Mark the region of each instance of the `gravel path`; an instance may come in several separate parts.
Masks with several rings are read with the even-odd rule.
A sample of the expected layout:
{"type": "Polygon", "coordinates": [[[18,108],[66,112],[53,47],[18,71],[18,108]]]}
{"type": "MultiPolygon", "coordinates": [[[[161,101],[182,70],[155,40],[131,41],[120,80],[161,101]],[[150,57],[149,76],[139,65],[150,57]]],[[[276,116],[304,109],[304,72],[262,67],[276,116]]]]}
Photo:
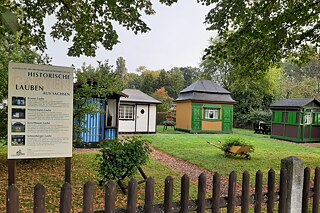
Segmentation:
{"type": "MultiPolygon", "coordinates": [[[[197,183],[198,182],[198,178],[202,172],[206,175],[206,186],[207,190],[211,192],[212,190],[213,177],[213,173],[205,169],[198,166],[174,157],[157,149],[153,147],[151,147],[152,151],[151,153],[151,157],[159,162],[164,165],[170,168],[174,171],[182,175],[187,174],[193,183],[197,183]]],[[[225,178],[221,177],[221,194],[226,195],[228,191],[228,180],[225,178]]],[[[238,183],[237,186],[237,192],[240,188],[240,186],[238,183]]]]}

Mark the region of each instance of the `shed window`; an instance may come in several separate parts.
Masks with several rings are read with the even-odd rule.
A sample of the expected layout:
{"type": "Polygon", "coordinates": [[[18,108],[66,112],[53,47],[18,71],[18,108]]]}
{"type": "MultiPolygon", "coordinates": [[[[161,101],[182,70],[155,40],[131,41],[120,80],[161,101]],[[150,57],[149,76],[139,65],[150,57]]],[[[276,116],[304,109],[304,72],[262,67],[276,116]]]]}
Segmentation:
{"type": "Polygon", "coordinates": [[[312,115],[313,120],[313,124],[315,124],[319,125],[320,123],[320,113],[313,113],[313,117],[312,115]]]}
{"type": "Polygon", "coordinates": [[[283,118],[282,113],[283,115],[282,111],[275,111],[273,115],[273,121],[276,123],[281,123],[282,121],[282,116],[283,118]]]}
{"type": "Polygon", "coordinates": [[[133,115],[134,107],[130,105],[120,105],[119,110],[119,119],[133,119],[133,115]]]}
{"type": "Polygon", "coordinates": [[[311,113],[309,113],[307,112],[304,117],[304,123],[307,124],[311,124],[311,113]]]}
{"type": "Polygon", "coordinates": [[[209,108],[205,108],[204,111],[205,115],[205,119],[219,120],[217,119],[219,119],[219,115],[220,109],[209,108]]]}
{"type": "Polygon", "coordinates": [[[295,112],[288,112],[288,124],[296,124],[296,119],[297,121],[296,116],[297,118],[297,113],[295,112]]]}

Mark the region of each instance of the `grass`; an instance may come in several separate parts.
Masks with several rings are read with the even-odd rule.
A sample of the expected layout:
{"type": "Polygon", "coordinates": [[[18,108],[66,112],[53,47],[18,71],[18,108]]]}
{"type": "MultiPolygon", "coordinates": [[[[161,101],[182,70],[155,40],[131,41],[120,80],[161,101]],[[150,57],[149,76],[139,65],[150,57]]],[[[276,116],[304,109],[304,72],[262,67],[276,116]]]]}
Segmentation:
{"type": "Polygon", "coordinates": [[[157,133],[164,134],[186,134],[183,132],[179,131],[175,131],[175,128],[171,126],[168,126],[167,129],[166,128],[165,130],[163,125],[157,125],[157,133]]]}
{"type": "MultiPolygon", "coordinates": [[[[28,164],[23,161],[17,161],[17,186],[19,190],[20,198],[20,212],[32,212],[33,204],[33,187],[38,183],[43,184],[46,188],[47,197],[46,202],[46,207],[48,212],[59,212],[60,188],[63,183],[64,177],[64,159],[58,158],[54,159],[46,159],[32,160],[28,164]]],[[[82,212],[82,204],[83,186],[85,182],[89,180],[94,182],[96,186],[95,206],[95,210],[100,210],[104,209],[104,191],[103,187],[98,187],[98,180],[97,173],[93,166],[95,154],[74,154],[72,161],[72,172],[73,206],[72,212],[82,212]]],[[[154,178],[155,180],[155,203],[163,203],[164,185],[165,176],[170,174],[174,178],[175,182],[174,197],[175,201],[179,201],[180,185],[180,175],[155,161],[150,158],[150,162],[143,168],[146,174],[154,178]]],[[[0,212],[5,212],[5,201],[7,185],[7,167],[6,156],[4,147],[0,147],[0,158],[0,197],[2,201],[0,204],[0,212]]],[[[123,207],[126,206],[126,197],[118,190],[117,203],[115,204],[119,207],[123,207]]],[[[196,199],[197,188],[195,183],[190,183],[190,195],[192,199],[196,199]]],[[[144,186],[142,183],[139,187],[139,204],[143,204],[144,194],[144,186]]],[[[134,177],[138,180],[143,179],[139,174],[134,177]]],[[[129,180],[128,178],[122,183],[126,184],[129,180]]]]}
{"type": "Polygon", "coordinates": [[[279,180],[281,159],[291,156],[295,156],[301,159],[305,162],[305,166],[312,168],[319,166],[320,162],[320,148],[316,148],[306,147],[298,144],[271,139],[266,135],[253,134],[253,131],[247,130],[234,129],[234,134],[167,134],[145,135],[144,137],[151,141],[152,145],[161,150],[174,156],[204,168],[210,171],[218,172],[226,178],[232,171],[236,171],[239,176],[245,171],[249,171],[253,182],[255,174],[260,169],[264,174],[264,180],[266,180],[267,173],[271,167],[274,169],[279,180]],[[209,144],[205,141],[209,141],[216,143],[219,141],[223,141],[231,137],[240,137],[253,145],[256,150],[250,155],[252,156],[251,160],[245,160],[238,157],[225,157],[223,152],[209,144]]]}
{"type": "MultiPolygon", "coordinates": [[[[175,131],[171,126],[165,131],[161,126],[157,128],[161,134],[148,135],[142,136],[151,141],[152,145],[174,156],[200,166],[209,170],[218,172],[226,178],[232,170],[238,173],[238,182],[240,182],[240,175],[244,170],[250,171],[252,184],[255,172],[260,169],[264,174],[265,185],[266,183],[266,174],[270,168],[274,168],[279,178],[280,161],[284,158],[293,155],[300,158],[305,161],[305,165],[314,168],[320,164],[320,148],[311,148],[296,144],[271,139],[266,135],[258,135],[249,130],[234,129],[234,134],[189,134],[175,131]],[[206,141],[216,142],[224,140],[231,137],[240,137],[254,145],[255,149],[251,160],[246,160],[235,157],[226,158],[222,151],[206,143],[206,141]]],[[[40,159],[38,160],[33,160],[28,164],[23,161],[18,161],[17,166],[17,185],[20,195],[20,212],[32,212],[33,200],[33,188],[37,183],[41,183],[47,188],[47,203],[46,205],[48,212],[59,212],[60,188],[63,183],[64,175],[64,159],[40,159]]],[[[83,185],[87,180],[93,181],[96,185],[95,211],[104,209],[104,192],[103,187],[98,187],[97,183],[99,179],[93,166],[95,154],[86,154],[74,154],[72,161],[73,212],[81,212],[82,204],[83,185]]],[[[155,188],[155,203],[162,203],[164,191],[164,180],[168,174],[175,178],[174,200],[179,202],[180,188],[180,175],[151,159],[149,163],[143,168],[146,174],[154,178],[156,183],[155,188]]],[[[4,201],[6,195],[7,183],[7,173],[6,146],[0,146],[0,198],[4,201]]],[[[126,196],[122,195],[118,188],[117,206],[122,207],[126,205],[126,196]]],[[[195,183],[191,183],[190,192],[191,199],[196,199],[197,188],[195,183]]],[[[144,194],[144,187],[139,184],[139,204],[143,204],[144,194]]],[[[0,212],[5,212],[5,202],[0,202],[0,212]]],[[[140,181],[141,177],[138,174],[135,178],[140,181]]],[[[127,183],[130,179],[126,179],[123,183],[127,183]]]]}

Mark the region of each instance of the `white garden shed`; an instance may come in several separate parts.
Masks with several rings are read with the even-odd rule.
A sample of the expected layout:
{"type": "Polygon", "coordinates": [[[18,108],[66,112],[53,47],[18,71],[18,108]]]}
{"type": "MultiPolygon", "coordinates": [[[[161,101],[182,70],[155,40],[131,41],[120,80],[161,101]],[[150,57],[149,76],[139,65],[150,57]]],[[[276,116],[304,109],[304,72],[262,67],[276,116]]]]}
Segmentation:
{"type": "Polygon", "coordinates": [[[133,89],[126,89],[121,91],[129,97],[120,97],[119,116],[119,133],[156,133],[156,105],[162,103],[139,90],[133,89]]]}

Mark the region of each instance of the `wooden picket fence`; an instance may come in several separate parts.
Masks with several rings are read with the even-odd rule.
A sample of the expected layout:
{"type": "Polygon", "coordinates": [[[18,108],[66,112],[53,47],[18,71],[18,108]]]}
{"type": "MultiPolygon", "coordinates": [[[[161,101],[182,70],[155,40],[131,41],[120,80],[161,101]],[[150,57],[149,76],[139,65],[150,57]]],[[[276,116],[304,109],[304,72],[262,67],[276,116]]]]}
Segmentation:
{"type": "MultiPolygon", "coordinates": [[[[157,212],[175,213],[177,212],[186,213],[192,211],[202,213],[210,209],[212,213],[218,213],[222,208],[226,209],[228,213],[235,212],[235,208],[241,209],[241,213],[247,213],[251,208],[256,213],[265,212],[270,213],[275,212],[275,207],[279,213],[286,213],[287,197],[287,170],[281,170],[279,187],[276,187],[275,171],[271,169],[268,173],[268,178],[267,189],[263,191],[263,176],[262,172],[258,171],[255,177],[255,183],[254,194],[250,194],[250,177],[248,172],[243,172],[241,195],[237,195],[237,176],[235,172],[230,173],[229,177],[228,190],[227,196],[221,196],[221,179],[219,173],[214,173],[212,186],[212,198],[206,198],[206,176],[202,173],[198,179],[198,193],[197,200],[189,200],[189,187],[190,183],[188,175],[183,175],[181,179],[181,195],[179,202],[173,202],[173,178],[169,176],[165,179],[164,200],[164,204],[154,204],[154,192],[155,184],[152,178],[147,179],[145,187],[145,206],[137,206],[137,201],[138,183],[135,179],[131,179],[128,185],[128,196],[126,208],[116,208],[115,204],[116,200],[116,184],[112,181],[108,182],[105,189],[105,210],[94,211],[93,206],[95,197],[94,186],[93,182],[88,182],[84,185],[83,206],[83,213],[100,213],[129,212],[127,213],[144,212],[148,213],[157,212]],[[278,192],[275,188],[279,188],[278,192]]],[[[319,213],[320,183],[320,168],[315,168],[315,175],[312,188],[310,184],[310,170],[307,166],[304,170],[302,209],[302,213],[308,213],[311,208],[313,213],[319,213]]],[[[60,213],[70,213],[72,208],[72,189],[70,183],[66,183],[62,186],[60,198],[60,213]]],[[[43,185],[39,184],[34,187],[34,213],[42,213],[46,212],[46,191],[43,185]]],[[[7,213],[19,213],[19,195],[17,187],[12,185],[8,188],[7,195],[7,213]]]]}

